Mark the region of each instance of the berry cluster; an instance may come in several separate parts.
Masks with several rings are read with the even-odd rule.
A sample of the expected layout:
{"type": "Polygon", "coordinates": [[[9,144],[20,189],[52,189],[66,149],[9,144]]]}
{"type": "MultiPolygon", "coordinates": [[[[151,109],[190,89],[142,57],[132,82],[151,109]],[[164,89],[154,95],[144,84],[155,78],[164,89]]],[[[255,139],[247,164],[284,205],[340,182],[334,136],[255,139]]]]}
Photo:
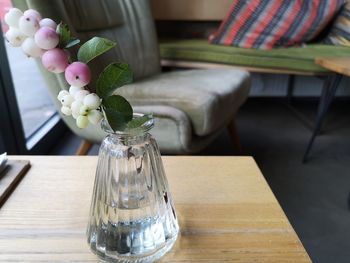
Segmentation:
{"type": "MultiPolygon", "coordinates": [[[[42,19],[40,14],[36,10],[30,9],[25,11],[24,13],[20,10],[16,8],[12,8],[4,16],[5,21],[10,27],[5,36],[10,44],[15,47],[22,47],[24,53],[31,57],[41,57],[44,55],[45,51],[53,49],[59,44],[59,36],[56,32],[57,25],[52,19],[46,18],[42,19]]],[[[68,66],[68,56],[66,53],[63,57],[66,61],[66,66],[68,66]]]]}
{"type": "Polygon", "coordinates": [[[21,47],[25,54],[29,57],[40,58],[44,67],[49,71],[55,73],[64,73],[66,81],[71,85],[69,91],[63,90],[59,93],[58,98],[62,104],[61,112],[68,116],[72,115],[76,119],[76,123],[79,128],[83,128],[87,127],[88,123],[97,124],[101,120],[103,116],[100,109],[101,101],[97,94],[90,92],[84,88],[91,81],[91,73],[89,68],[85,63],[79,62],[74,62],[69,65],[69,54],[66,49],[58,47],[60,42],[60,36],[56,31],[57,25],[52,19],[48,18],[42,19],[40,13],[32,9],[27,10],[23,13],[20,9],[12,8],[5,16],[5,21],[10,27],[4,36],[10,44],[15,47],[21,47]]]}
{"type": "Polygon", "coordinates": [[[76,123],[79,128],[86,128],[89,122],[95,125],[104,117],[99,109],[101,104],[101,100],[95,93],[91,93],[87,90],[85,90],[81,87],[71,86],[69,91],[63,90],[58,94],[58,98],[62,104],[62,108],[61,109],[62,113],[68,116],[72,115],[75,120],[76,118],[76,123]]]}

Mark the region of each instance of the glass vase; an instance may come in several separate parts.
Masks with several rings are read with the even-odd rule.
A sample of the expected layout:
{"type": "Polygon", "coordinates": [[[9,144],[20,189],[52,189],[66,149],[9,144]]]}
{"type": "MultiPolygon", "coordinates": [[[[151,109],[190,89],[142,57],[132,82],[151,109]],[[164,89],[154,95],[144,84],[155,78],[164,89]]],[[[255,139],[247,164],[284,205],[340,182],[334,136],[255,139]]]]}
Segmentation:
{"type": "MultiPolygon", "coordinates": [[[[88,243],[92,251],[105,261],[112,262],[152,262],[158,259],[171,249],[176,240],[179,229],[177,219],[162,162],[159,149],[156,142],[148,132],[153,126],[155,120],[151,119],[138,128],[124,131],[113,132],[106,121],[102,121],[102,127],[108,134],[102,143],[100,148],[92,199],[87,234],[88,243]]],[[[134,114],[134,118],[142,116],[141,114],[134,114]]]]}

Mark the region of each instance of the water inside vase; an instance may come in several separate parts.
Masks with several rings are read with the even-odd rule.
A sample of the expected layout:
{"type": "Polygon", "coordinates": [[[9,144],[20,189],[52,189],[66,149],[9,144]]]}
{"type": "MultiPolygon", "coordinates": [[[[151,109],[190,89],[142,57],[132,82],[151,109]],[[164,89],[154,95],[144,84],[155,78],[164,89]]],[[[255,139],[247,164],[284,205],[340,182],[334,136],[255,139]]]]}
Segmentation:
{"type": "Polygon", "coordinates": [[[97,245],[96,249],[99,251],[104,251],[110,255],[137,256],[141,254],[148,254],[162,246],[165,245],[168,240],[172,240],[174,237],[172,229],[176,228],[176,226],[171,226],[170,220],[165,216],[157,215],[153,217],[149,217],[145,213],[145,217],[140,217],[138,220],[128,221],[119,220],[117,214],[125,214],[125,217],[130,216],[130,213],[140,214],[144,214],[143,208],[128,210],[118,210],[114,207],[104,204],[104,209],[106,212],[106,217],[112,218],[115,217],[116,221],[108,220],[106,224],[101,221],[97,232],[92,238],[91,243],[96,243],[91,245],[97,245]]]}

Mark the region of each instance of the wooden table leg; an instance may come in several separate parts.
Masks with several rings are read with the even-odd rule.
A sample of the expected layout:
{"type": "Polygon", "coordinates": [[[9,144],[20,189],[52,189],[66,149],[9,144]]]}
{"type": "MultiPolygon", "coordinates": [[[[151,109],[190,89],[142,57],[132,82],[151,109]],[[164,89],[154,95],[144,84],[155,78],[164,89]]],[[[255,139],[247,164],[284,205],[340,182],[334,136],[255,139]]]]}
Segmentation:
{"type": "Polygon", "coordinates": [[[76,155],[87,155],[87,154],[93,145],[92,143],[86,140],[82,140],[82,141],[76,153],[76,155]]]}

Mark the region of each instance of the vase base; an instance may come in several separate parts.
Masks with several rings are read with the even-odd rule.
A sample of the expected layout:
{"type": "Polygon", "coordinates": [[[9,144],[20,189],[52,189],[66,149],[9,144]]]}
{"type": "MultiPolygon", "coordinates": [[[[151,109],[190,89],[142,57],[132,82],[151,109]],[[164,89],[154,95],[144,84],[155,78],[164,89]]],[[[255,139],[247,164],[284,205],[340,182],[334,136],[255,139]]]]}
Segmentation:
{"type": "Polygon", "coordinates": [[[103,253],[100,251],[95,248],[97,247],[90,247],[91,251],[96,255],[103,261],[105,262],[122,263],[150,263],[155,261],[159,259],[172,249],[177,239],[177,234],[170,239],[168,239],[166,243],[154,253],[150,254],[142,255],[138,255],[122,256],[124,255],[110,253],[110,254],[103,253]]]}

